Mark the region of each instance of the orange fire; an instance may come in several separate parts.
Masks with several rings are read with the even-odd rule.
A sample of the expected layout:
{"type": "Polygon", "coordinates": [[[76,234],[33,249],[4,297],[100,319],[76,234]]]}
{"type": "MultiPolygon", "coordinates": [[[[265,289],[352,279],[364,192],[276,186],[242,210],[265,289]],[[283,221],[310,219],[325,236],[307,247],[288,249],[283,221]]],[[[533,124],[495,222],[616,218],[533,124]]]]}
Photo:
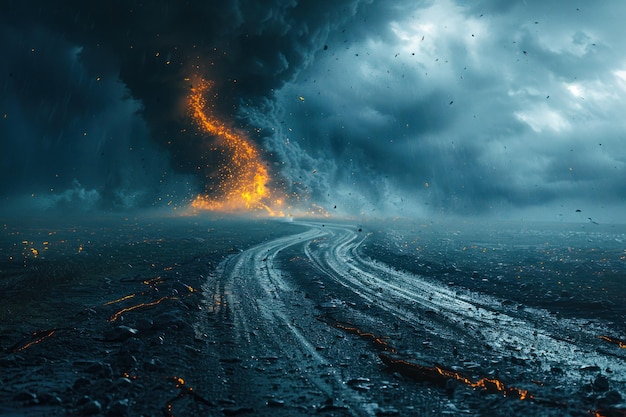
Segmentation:
{"type": "Polygon", "coordinates": [[[211,81],[201,80],[191,91],[188,102],[191,115],[201,131],[217,138],[221,152],[229,157],[229,162],[218,169],[218,197],[199,194],[193,201],[191,205],[193,209],[226,212],[265,211],[271,216],[282,216],[282,200],[275,198],[268,186],[270,175],[261,158],[257,149],[252,142],[242,134],[228,127],[207,109],[208,105],[206,95],[212,85],[211,81]]]}

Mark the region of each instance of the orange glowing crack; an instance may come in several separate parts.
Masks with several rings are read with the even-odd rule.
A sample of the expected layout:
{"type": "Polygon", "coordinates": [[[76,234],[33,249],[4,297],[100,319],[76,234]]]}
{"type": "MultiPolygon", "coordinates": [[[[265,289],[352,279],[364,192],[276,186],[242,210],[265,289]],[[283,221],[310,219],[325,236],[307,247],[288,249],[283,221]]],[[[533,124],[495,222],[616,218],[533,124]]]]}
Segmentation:
{"type": "Polygon", "coordinates": [[[118,303],[135,297],[137,295],[134,293],[132,294],[130,294],[115,300],[110,301],[103,304],[105,306],[106,306],[118,303]]]}
{"type": "Polygon", "coordinates": [[[626,410],[616,408],[613,408],[609,409],[601,409],[596,411],[595,413],[595,417],[626,417],[626,410]]]}
{"type": "Polygon", "coordinates": [[[249,139],[235,130],[229,128],[221,121],[207,110],[206,92],[213,86],[211,82],[202,79],[191,91],[188,102],[191,115],[201,131],[217,138],[223,153],[227,154],[230,158],[229,162],[219,168],[218,181],[218,197],[199,194],[191,204],[193,209],[226,212],[259,211],[265,211],[271,216],[283,216],[280,207],[283,201],[272,197],[272,193],[267,185],[270,181],[269,173],[264,164],[257,149],[249,139]]]}
{"type": "MultiPolygon", "coordinates": [[[[513,395],[522,400],[535,399],[529,392],[530,391],[505,386],[503,382],[497,379],[489,378],[483,378],[475,382],[457,372],[436,365],[431,367],[421,365],[411,362],[405,360],[392,358],[389,354],[380,352],[379,357],[387,366],[404,374],[421,380],[425,379],[443,383],[447,380],[453,379],[466,385],[473,388],[481,388],[489,392],[501,392],[504,396],[513,395]]],[[[356,327],[340,323],[340,322],[329,323],[327,318],[318,317],[318,319],[333,325],[337,328],[344,331],[355,334],[364,339],[368,340],[379,349],[393,353],[397,351],[386,341],[372,333],[365,332],[356,327]]]]}
{"type": "Polygon", "coordinates": [[[523,390],[515,388],[507,388],[500,380],[488,378],[483,378],[475,382],[473,382],[469,379],[456,372],[452,371],[436,366],[435,367],[436,371],[443,376],[448,378],[452,378],[473,388],[482,388],[490,392],[501,392],[505,395],[512,394],[516,396],[521,400],[530,399],[534,398],[527,390],[523,390]]]}
{"type": "Polygon", "coordinates": [[[610,343],[618,345],[620,348],[625,349],[626,347],[626,341],[621,340],[607,336],[599,336],[598,338],[610,343]]]}
{"type": "Polygon", "coordinates": [[[40,343],[44,340],[54,335],[56,331],[57,330],[48,330],[50,331],[46,331],[36,332],[32,335],[38,338],[20,347],[13,350],[15,352],[20,352],[25,350],[35,345],[40,343]]]}
{"type": "Polygon", "coordinates": [[[151,307],[156,305],[167,299],[171,298],[173,299],[174,298],[167,296],[165,296],[153,302],[145,303],[138,304],[133,306],[122,309],[115,313],[110,317],[108,321],[112,322],[118,320],[119,316],[127,312],[146,307],[151,307]]]}
{"type": "Polygon", "coordinates": [[[473,388],[481,388],[490,393],[501,392],[504,396],[511,395],[515,396],[521,400],[534,400],[534,397],[526,390],[506,387],[504,383],[497,379],[487,378],[483,378],[475,382],[457,372],[446,369],[439,366],[428,367],[404,360],[391,358],[390,356],[380,353],[379,357],[386,365],[395,370],[410,377],[421,380],[425,379],[444,384],[449,378],[473,388]]]}
{"type": "Polygon", "coordinates": [[[335,327],[341,330],[357,335],[363,339],[368,340],[377,347],[391,352],[395,354],[395,349],[390,346],[387,341],[383,340],[383,338],[377,336],[372,333],[364,332],[359,329],[355,327],[348,326],[340,323],[335,323],[335,327]]]}

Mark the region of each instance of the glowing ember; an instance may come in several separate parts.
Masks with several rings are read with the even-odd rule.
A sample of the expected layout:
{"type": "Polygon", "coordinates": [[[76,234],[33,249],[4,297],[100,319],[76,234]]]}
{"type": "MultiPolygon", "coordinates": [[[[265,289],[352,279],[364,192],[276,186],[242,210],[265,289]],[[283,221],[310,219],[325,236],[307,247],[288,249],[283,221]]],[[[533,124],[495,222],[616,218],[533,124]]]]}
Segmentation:
{"type": "Polygon", "coordinates": [[[193,388],[186,385],[185,380],[181,377],[176,376],[168,378],[168,379],[174,382],[177,389],[180,389],[180,393],[170,400],[169,400],[167,404],[163,410],[164,415],[170,417],[174,417],[173,410],[173,403],[178,400],[188,395],[196,401],[204,404],[209,406],[213,406],[213,403],[196,392],[193,388]]]}
{"type": "Polygon", "coordinates": [[[281,207],[282,201],[273,197],[268,185],[270,179],[268,171],[264,165],[256,148],[244,135],[228,127],[207,110],[206,92],[213,86],[210,82],[203,80],[192,88],[188,103],[191,114],[201,131],[217,138],[222,154],[226,154],[228,162],[221,166],[216,174],[218,182],[217,191],[218,197],[206,195],[198,195],[191,204],[194,209],[226,212],[265,211],[272,216],[282,216],[281,207]]]}

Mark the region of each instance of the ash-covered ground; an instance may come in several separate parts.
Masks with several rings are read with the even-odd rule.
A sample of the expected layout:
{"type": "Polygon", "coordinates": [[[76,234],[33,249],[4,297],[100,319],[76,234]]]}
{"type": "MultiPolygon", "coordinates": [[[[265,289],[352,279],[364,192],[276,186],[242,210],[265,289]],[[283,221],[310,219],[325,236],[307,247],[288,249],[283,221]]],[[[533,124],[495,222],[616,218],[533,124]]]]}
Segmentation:
{"type": "Polygon", "coordinates": [[[363,223],[318,221],[230,220],[189,217],[58,222],[5,222],[0,247],[0,416],[106,415],[111,416],[340,415],[436,415],[626,416],[626,230],[624,226],[508,223],[495,225],[435,224],[428,222],[363,223]]]}

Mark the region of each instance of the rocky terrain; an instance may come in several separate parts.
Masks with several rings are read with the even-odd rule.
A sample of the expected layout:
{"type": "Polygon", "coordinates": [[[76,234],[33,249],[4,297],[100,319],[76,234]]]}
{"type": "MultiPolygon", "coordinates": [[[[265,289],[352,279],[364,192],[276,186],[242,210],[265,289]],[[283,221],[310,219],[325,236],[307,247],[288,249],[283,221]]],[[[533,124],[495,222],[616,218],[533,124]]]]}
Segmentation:
{"type": "Polygon", "coordinates": [[[353,415],[435,415],[626,416],[624,401],[626,353],[621,326],[606,320],[606,313],[577,318],[571,311],[543,310],[540,302],[523,304],[519,294],[499,292],[495,298],[481,277],[482,292],[473,290],[471,277],[484,276],[459,260],[451,271],[431,274],[435,263],[409,262],[398,249],[400,240],[358,225],[248,221],[231,222],[180,219],[163,222],[127,222],[113,228],[110,223],[81,228],[4,228],[8,232],[3,243],[0,318],[0,416],[104,415],[108,416],[353,415]]]}

